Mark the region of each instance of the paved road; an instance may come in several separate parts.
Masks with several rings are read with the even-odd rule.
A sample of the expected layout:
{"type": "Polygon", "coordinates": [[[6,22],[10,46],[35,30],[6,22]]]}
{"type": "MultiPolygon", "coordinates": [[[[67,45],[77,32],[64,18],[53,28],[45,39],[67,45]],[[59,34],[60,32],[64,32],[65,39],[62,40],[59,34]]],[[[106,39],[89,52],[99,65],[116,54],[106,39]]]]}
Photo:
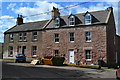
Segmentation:
{"type": "Polygon", "coordinates": [[[10,63],[3,62],[2,70],[3,70],[2,74],[3,80],[84,80],[82,79],[89,80],[115,80],[115,71],[113,70],[103,70],[105,71],[93,69],[78,68],[74,67],[62,66],[55,66],[39,65],[31,65],[27,63],[12,63],[8,62],[10,63]]]}

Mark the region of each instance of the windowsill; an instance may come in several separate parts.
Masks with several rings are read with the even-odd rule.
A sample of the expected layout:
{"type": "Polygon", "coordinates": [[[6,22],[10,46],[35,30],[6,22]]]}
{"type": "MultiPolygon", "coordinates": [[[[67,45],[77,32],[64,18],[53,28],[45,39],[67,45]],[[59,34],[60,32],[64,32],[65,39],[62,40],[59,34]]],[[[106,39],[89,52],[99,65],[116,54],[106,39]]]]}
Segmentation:
{"type": "Polygon", "coordinates": [[[35,40],[31,40],[34,42],[38,41],[36,38],[35,40]]]}
{"type": "Polygon", "coordinates": [[[86,61],[92,61],[92,59],[86,59],[86,61]]]}
{"type": "Polygon", "coordinates": [[[74,25],[68,25],[71,26],[76,26],[74,25]]]}
{"type": "Polygon", "coordinates": [[[91,23],[87,23],[84,25],[93,25],[91,23]]]}
{"type": "Polygon", "coordinates": [[[56,42],[54,43],[58,43],[60,42],[56,42]]]}
{"type": "Polygon", "coordinates": [[[89,43],[93,41],[84,41],[89,43]]]}
{"type": "Polygon", "coordinates": [[[19,42],[22,42],[22,40],[19,40],[19,42]]]}
{"type": "Polygon", "coordinates": [[[20,40],[17,42],[27,42],[27,40],[20,40]]]}
{"type": "Polygon", "coordinates": [[[13,57],[13,55],[8,55],[8,57],[13,57]]]}
{"type": "Polygon", "coordinates": [[[23,40],[23,42],[27,42],[27,40],[23,40]]]}
{"type": "Polygon", "coordinates": [[[70,43],[74,43],[76,41],[70,41],[70,43]]]}
{"type": "Polygon", "coordinates": [[[37,56],[38,55],[33,55],[32,58],[36,58],[37,56]]]}

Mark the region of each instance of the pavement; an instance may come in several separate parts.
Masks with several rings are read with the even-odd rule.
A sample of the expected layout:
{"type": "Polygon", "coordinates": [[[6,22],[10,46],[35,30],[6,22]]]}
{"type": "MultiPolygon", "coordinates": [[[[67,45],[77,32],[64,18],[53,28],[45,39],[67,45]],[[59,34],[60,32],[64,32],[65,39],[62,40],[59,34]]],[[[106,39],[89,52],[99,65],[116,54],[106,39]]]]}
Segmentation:
{"type": "Polygon", "coordinates": [[[35,80],[39,79],[37,80],[62,80],[60,79],[65,80],[84,80],[82,79],[89,80],[117,80],[114,78],[116,78],[115,74],[115,70],[108,69],[104,69],[100,70],[96,69],[80,68],[78,67],[62,66],[57,66],[41,65],[32,65],[29,63],[19,63],[7,62],[3,62],[2,68],[3,74],[2,73],[3,80],[11,80],[9,79],[14,80],[15,79],[19,80],[17,79],[23,80],[23,79],[27,80],[25,79],[31,80],[35,79],[35,80]]]}

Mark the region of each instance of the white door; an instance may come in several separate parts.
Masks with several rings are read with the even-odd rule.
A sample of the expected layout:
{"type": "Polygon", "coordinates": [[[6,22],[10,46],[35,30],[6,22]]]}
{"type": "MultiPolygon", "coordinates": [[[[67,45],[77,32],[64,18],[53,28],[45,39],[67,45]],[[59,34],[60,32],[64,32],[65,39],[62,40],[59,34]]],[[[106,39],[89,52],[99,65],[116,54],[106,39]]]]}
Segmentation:
{"type": "Polygon", "coordinates": [[[74,63],[74,50],[70,50],[69,53],[69,62],[70,64],[74,63]]]}

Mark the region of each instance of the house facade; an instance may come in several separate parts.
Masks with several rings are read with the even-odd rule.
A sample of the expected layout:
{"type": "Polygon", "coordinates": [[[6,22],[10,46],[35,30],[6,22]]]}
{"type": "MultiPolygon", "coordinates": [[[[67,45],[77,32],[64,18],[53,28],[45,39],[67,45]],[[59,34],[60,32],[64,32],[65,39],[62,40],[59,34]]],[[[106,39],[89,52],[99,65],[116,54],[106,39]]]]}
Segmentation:
{"type": "Polygon", "coordinates": [[[98,64],[99,60],[104,62],[107,65],[114,65],[119,62],[118,55],[116,58],[116,54],[120,54],[120,53],[117,48],[119,41],[119,36],[116,37],[116,33],[115,24],[113,13],[113,9],[114,8],[110,7],[105,10],[97,11],[93,12],[89,12],[78,14],[73,14],[65,16],[60,16],[59,10],[57,8],[53,7],[52,14],[52,18],[49,20],[39,21],[37,22],[23,23],[23,19],[21,15],[20,16],[18,15],[17,21],[15,26],[8,30],[4,33],[5,37],[4,46],[4,52],[3,57],[5,58],[9,58],[14,59],[16,54],[18,53],[25,54],[27,58],[27,60],[31,60],[35,58],[41,58],[47,56],[61,56],[65,57],[65,63],[76,63],[78,60],[87,62],[89,64],[98,64]]]}
{"type": "Polygon", "coordinates": [[[2,58],[3,50],[3,43],[0,43],[0,58],[2,58]]]}

